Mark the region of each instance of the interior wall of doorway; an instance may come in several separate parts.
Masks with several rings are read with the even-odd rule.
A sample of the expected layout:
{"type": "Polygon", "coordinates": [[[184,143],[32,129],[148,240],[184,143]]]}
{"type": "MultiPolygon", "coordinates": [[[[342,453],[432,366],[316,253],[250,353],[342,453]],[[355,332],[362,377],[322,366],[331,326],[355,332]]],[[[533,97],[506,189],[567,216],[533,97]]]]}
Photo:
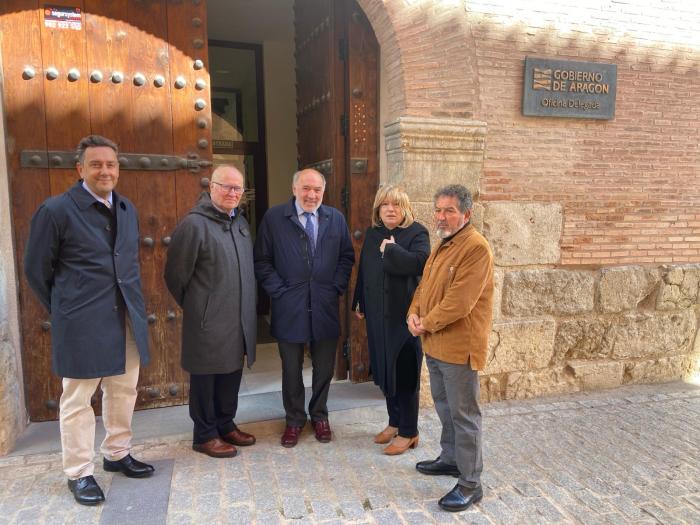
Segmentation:
{"type": "MultiPolygon", "coordinates": [[[[267,208],[287,201],[291,194],[291,177],[297,167],[297,136],[294,19],[294,0],[207,0],[208,36],[211,51],[213,42],[228,42],[262,49],[262,69],[264,108],[264,136],[266,155],[267,194],[267,208]]],[[[262,316],[259,321],[257,356],[257,361],[252,369],[244,369],[240,395],[250,395],[281,390],[281,366],[276,343],[269,337],[269,326],[262,316]]],[[[212,89],[216,88],[213,79],[230,75],[232,71],[220,74],[216,72],[217,64],[210,52],[211,64],[212,89]]],[[[310,386],[311,376],[310,362],[307,357],[304,368],[305,383],[310,386]]],[[[246,79],[239,79],[240,84],[246,85],[246,79]]],[[[246,119],[245,100],[243,118],[246,119]]],[[[251,128],[244,123],[243,129],[251,128]]],[[[215,147],[215,163],[217,158],[215,147]]]]}
{"type": "Polygon", "coordinates": [[[267,152],[268,206],[273,206],[289,199],[291,192],[291,177],[297,166],[297,148],[295,67],[294,50],[294,0],[208,0],[208,39],[213,40],[230,41],[262,45],[265,109],[266,148],[267,152]]]}

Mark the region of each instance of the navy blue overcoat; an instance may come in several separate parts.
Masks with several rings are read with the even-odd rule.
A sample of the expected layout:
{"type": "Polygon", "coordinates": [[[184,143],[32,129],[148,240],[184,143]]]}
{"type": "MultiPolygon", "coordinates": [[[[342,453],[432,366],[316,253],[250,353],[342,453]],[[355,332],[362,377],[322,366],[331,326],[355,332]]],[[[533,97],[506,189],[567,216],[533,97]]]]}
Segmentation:
{"type": "Polygon", "coordinates": [[[25,275],[31,287],[51,315],[52,355],[53,370],[60,377],[84,379],[124,374],[125,368],[125,308],[132,321],[134,335],[143,365],[148,362],[148,331],[139,270],[139,235],[136,209],[129,200],[113,192],[113,211],[100,203],[82,187],[81,180],[65,193],[48,199],[38,209],[33,217],[24,260],[25,275]]]}
{"type": "Polygon", "coordinates": [[[279,342],[300,343],[336,338],[340,335],[339,311],[339,298],[346,290],[354,261],[354,251],[345,219],[339,211],[332,207],[321,205],[318,211],[319,221],[316,248],[313,259],[310,255],[306,234],[297,216],[293,198],[288,203],[275,206],[267,211],[258,230],[255,246],[255,273],[258,280],[271,298],[271,333],[279,342]]]}

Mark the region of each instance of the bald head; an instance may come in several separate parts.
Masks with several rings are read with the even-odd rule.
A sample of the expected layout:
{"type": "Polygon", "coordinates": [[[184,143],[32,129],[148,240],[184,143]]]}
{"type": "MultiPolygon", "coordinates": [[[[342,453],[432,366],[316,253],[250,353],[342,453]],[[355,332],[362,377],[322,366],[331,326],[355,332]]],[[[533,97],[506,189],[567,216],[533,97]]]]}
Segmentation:
{"type": "Polygon", "coordinates": [[[244,177],[238,169],[232,166],[224,165],[217,167],[212,174],[210,185],[210,193],[212,202],[216,207],[225,212],[230,214],[232,210],[238,207],[244,191],[244,177]]]}

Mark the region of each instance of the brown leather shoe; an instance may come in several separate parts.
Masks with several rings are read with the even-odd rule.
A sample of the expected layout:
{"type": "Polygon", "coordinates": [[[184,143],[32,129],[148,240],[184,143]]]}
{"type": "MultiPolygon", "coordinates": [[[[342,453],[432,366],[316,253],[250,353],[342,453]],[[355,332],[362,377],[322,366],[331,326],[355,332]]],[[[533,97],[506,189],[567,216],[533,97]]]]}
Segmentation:
{"type": "Polygon", "coordinates": [[[226,458],[235,457],[237,454],[237,449],[232,445],[218,438],[215,438],[204,443],[192,445],[193,450],[215,458],[226,458]]]}
{"type": "Polygon", "coordinates": [[[287,425],[283,434],[281,438],[281,445],[287,448],[291,448],[297,445],[299,437],[303,428],[301,427],[287,425]]]}
{"type": "Polygon", "coordinates": [[[387,425],[387,427],[383,430],[374,436],[374,443],[379,444],[387,444],[396,436],[398,432],[398,428],[393,426],[387,425]]]}
{"type": "Polygon", "coordinates": [[[319,442],[326,443],[330,442],[332,438],[332,433],[329,424],[328,420],[322,420],[313,422],[314,429],[316,438],[319,442]]]}
{"type": "Polygon", "coordinates": [[[384,448],[383,453],[387,455],[399,455],[404,453],[409,449],[415,449],[419,442],[419,437],[417,436],[410,438],[406,438],[401,436],[397,436],[392,442],[391,444],[384,448]]]}
{"type": "Polygon", "coordinates": [[[238,446],[248,446],[252,445],[256,443],[256,438],[251,434],[242,431],[236,428],[229,433],[222,436],[221,437],[222,440],[230,444],[238,446]]]}

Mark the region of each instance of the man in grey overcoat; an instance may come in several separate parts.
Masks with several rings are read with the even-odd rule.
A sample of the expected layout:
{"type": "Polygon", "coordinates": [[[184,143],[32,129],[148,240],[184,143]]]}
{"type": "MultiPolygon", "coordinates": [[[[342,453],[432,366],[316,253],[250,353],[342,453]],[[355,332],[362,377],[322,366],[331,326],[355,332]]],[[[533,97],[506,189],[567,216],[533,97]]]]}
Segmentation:
{"type": "Polygon", "coordinates": [[[255,360],[257,320],[256,315],[256,289],[253,265],[253,247],[249,225],[238,209],[244,190],[244,177],[234,166],[218,166],[212,175],[209,193],[203,193],[198,203],[181,222],[174,232],[168,249],[165,276],[167,287],[183,311],[182,338],[182,366],[190,375],[190,415],[194,423],[193,449],[213,457],[234,457],[237,453],[236,447],[255,444],[255,437],[239,429],[234,422],[245,356],[250,368],[255,360]]]}
{"type": "Polygon", "coordinates": [[[63,379],[59,413],[64,473],[68,476],[68,486],[79,504],[94,505],[104,501],[104,494],[93,476],[94,464],[95,415],[91,405],[91,398],[99,383],[103,392],[102,415],[106,436],[100,448],[104,457],[103,466],[106,471],[121,472],[129,477],[145,477],[153,474],[154,468],[130,456],[132,417],[136,399],[140,363],[147,364],[149,359],[147,322],[139,269],[139,235],[136,209],[129,200],[113,191],[119,177],[118,149],[115,143],[99,135],[90,135],[79,141],[77,169],[80,179],[66,193],[46,199],[33,216],[23,265],[28,283],[51,316],[53,371],[63,379]]]}

